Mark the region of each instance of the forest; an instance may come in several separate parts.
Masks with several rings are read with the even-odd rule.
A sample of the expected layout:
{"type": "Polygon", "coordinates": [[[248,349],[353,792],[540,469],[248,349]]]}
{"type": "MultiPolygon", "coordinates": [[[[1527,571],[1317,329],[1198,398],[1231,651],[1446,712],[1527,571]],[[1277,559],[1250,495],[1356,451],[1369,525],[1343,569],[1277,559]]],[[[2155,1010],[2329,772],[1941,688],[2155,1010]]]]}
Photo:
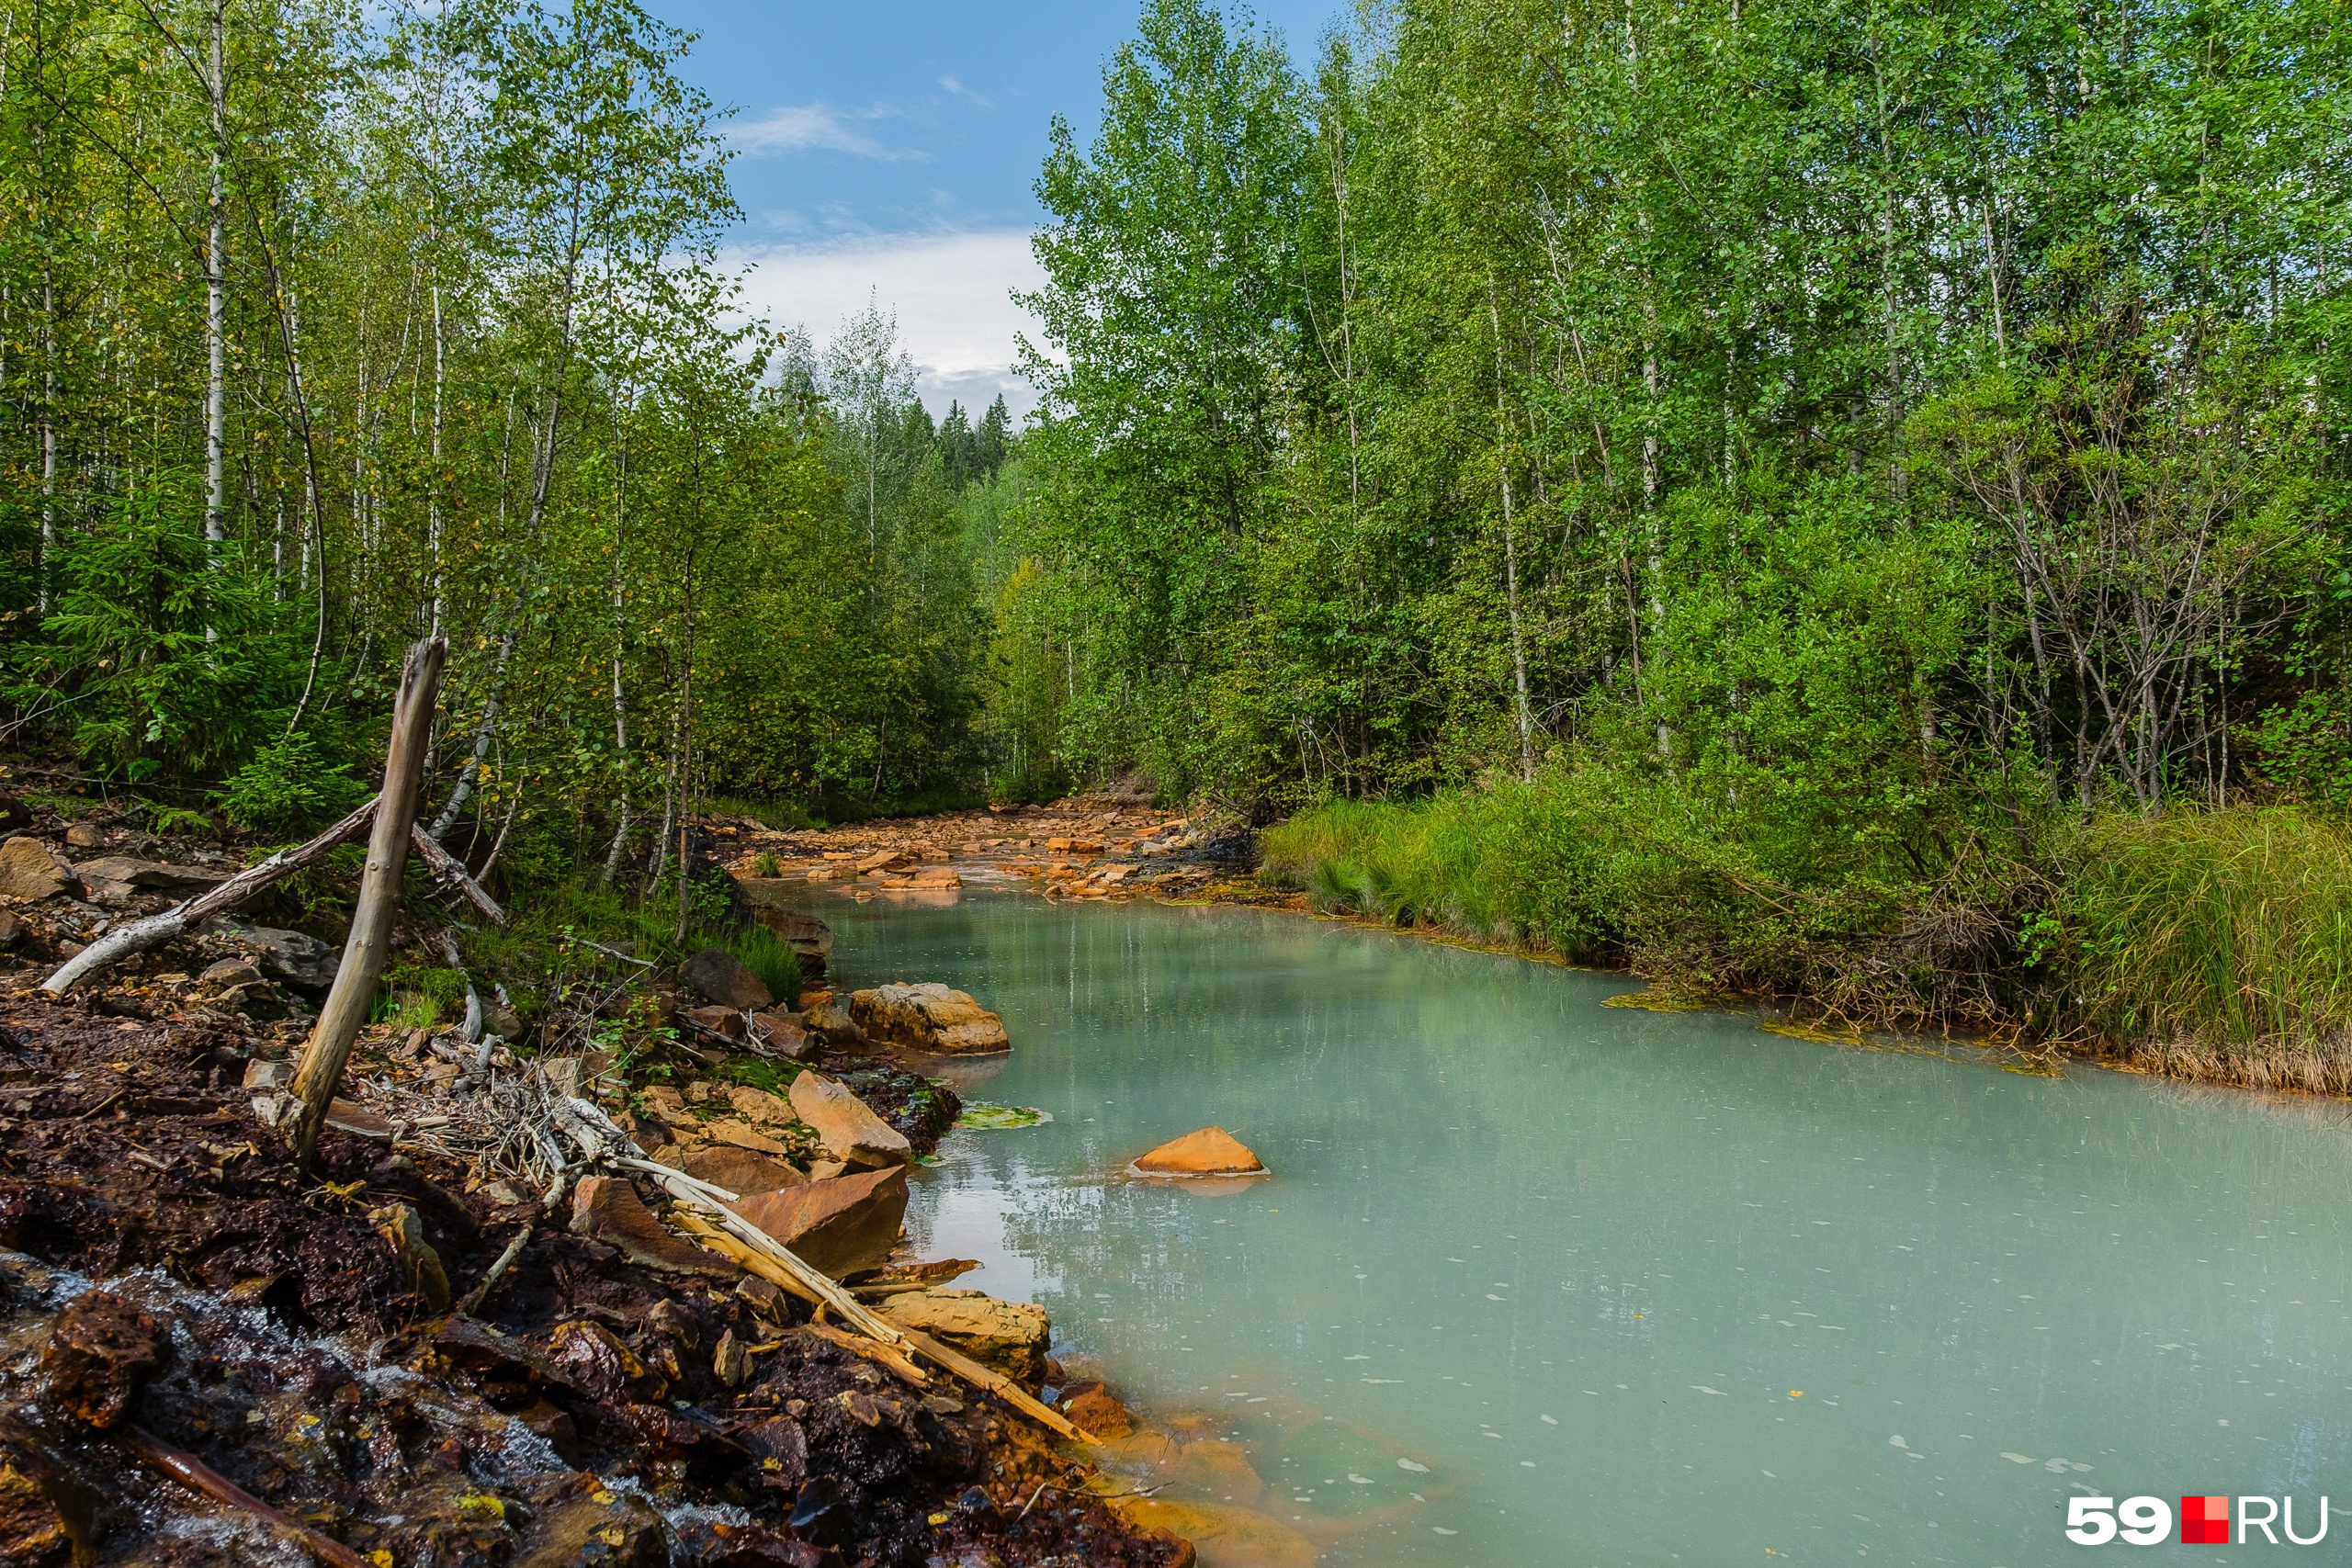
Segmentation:
{"type": "Polygon", "coordinates": [[[435,829],[504,844],[514,875],[658,890],[679,823],[717,801],[795,822],[1051,795],[1117,777],[1262,825],[1268,872],[1330,907],[1633,965],[1686,990],[1799,993],[1846,1022],[1968,1022],[2037,1040],[2117,1038],[2245,1080],[2352,1085],[2352,561],[2345,558],[2349,32],[2327,0],[1802,0],[1628,7],[1565,0],[1397,0],[1294,47],[1204,0],[1155,0],[1106,66],[1096,132],[1053,122],[1023,364],[1041,410],[925,412],[908,349],[878,304],[824,341],[744,312],[717,248],[733,218],[724,115],[679,76],[689,39],[626,0],[358,6],[337,0],[38,0],[9,12],[0,88],[0,676],[9,746],[71,764],[152,820],[282,840],[366,795],[402,648],[439,631],[453,649],[426,786],[435,829]]]}

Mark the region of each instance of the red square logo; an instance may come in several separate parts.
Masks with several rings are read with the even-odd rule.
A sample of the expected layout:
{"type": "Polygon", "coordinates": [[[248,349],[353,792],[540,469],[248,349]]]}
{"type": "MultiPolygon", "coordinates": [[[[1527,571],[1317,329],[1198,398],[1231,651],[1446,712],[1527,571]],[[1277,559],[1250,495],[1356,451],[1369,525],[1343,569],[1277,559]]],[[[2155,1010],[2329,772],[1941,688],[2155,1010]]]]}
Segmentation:
{"type": "Polygon", "coordinates": [[[2181,1544],[2229,1544],[2229,1498],[2225,1496],[2184,1496],[2181,1500],[2181,1544]]]}

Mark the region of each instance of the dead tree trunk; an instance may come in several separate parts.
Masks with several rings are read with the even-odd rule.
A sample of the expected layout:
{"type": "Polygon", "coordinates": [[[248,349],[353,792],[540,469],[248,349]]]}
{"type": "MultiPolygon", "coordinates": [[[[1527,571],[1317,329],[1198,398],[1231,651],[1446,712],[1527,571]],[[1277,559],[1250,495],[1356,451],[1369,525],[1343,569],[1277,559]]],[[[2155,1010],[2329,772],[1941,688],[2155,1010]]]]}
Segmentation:
{"type": "Polygon", "coordinates": [[[432,637],[411,647],[395,707],[384,781],[374,819],[360,889],[342,963],[306,1050],[293,1089],[300,1104],[292,1142],[298,1162],[307,1164],[359,1028],[364,1023],[387,958],[392,919],[397,911],[431,722],[447,652],[447,641],[432,637]]]}

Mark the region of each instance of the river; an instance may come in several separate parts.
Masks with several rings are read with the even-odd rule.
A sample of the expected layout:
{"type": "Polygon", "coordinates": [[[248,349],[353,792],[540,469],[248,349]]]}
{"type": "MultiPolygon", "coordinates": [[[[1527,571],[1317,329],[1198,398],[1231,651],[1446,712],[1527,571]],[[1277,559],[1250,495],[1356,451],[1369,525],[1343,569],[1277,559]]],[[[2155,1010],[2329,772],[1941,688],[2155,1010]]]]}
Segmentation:
{"type": "Polygon", "coordinates": [[[837,980],[945,979],[1002,1013],[1015,1049],[970,1096],[1050,1111],[1048,1125],[954,1134],[919,1180],[909,1227],[928,1255],[982,1258],[966,1284],[1046,1305],[1072,1377],[1094,1371],[1165,1434],[1123,1450],[1124,1474],[1152,1483],[1212,1564],[1704,1564],[1772,1559],[2018,1567],[2075,1560],[2063,1526],[2071,1495],[2292,1495],[2306,1536],[2321,1493],[2352,1498],[2352,1348],[2345,1107],[2179,1086],[2078,1066],[2045,1078],[1949,1051],[1828,1046],[1766,1032],[1758,1015],[1604,1007],[1637,982],[1250,909],[1055,903],[971,889],[946,906],[827,898],[814,908],[837,929],[837,980]],[[1125,1177],[1125,1164],[1159,1142],[1212,1122],[1243,1138],[1275,1172],[1243,1192],[1212,1196],[1125,1177]]]}

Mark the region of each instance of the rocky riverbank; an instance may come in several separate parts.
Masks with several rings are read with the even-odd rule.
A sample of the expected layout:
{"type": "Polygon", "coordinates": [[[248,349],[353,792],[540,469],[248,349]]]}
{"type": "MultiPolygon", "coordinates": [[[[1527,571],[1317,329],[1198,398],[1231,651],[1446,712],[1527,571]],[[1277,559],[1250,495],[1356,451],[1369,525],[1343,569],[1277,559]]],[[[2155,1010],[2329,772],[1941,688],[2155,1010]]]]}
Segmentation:
{"type": "MultiPolygon", "coordinates": [[[[230,855],[85,828],[79,840],[54,826],[0,843],[0,920],[18,964],[0,1003],[0,1561],[37,1568],[113,1563],[226,1564],[295,1551],[334,1564],[734,1568],[1080,1562],[1182,1568],[1192,1548],[1128,1515],[1067,1420],[1037,1397],[1060,1381],[1044,1312],[963,1288],[970,1264],[910,1257],[899,1239],[910,1162],[924,1159],[958,1114],[954,1091],[889,1061],[875,1036],[928,1030],[969,1048],[1001,1046],[1001,1023],[961,993],[771,997],[717,949],[671,973],[588,942],[566,948],[565,972],[528,1003],[489,984],[464,1025],[378,1022],[362,1032],[313,1168],[297,1169],[279,1134],[293,1063],[340,950],[318,935],[238,923],[186,935],[62,1001],[35,988],[46,968],[114,923],[226,871],[230,855]],[[745,1236],[821,1270],[816,1291],[745,1236]]],[[[820,973],[827,937],[807,921],[796,941],[820,973]]],[[[423,923],[402,932],[411,952],[437,940],[423,923]]]]}

